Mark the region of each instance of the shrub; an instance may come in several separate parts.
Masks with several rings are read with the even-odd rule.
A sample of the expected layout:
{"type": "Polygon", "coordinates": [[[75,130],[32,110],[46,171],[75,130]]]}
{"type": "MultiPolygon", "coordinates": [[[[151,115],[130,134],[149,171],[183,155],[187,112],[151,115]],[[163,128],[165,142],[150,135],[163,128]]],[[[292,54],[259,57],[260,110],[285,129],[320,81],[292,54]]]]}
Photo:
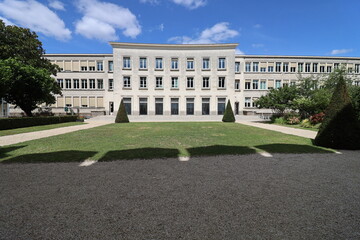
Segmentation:
{"type": "Polygon", "coordinates": [[[325,114],[323,113],[320,113],[310,116],[309,121],[310,119],[311,124],[316,125],[314,124],[322,123],[325,116],[325,114]]]}
{"type": "Polygon", "coordinates": [[[283,125],[287,123],[286,119],[283,117],[278,117],[274,119],[274,123],[277,124],[283,124],[283,125]]]}
{"type": "Polygon", "coordinates": [[[129,121],[128,116],[126,112],[125,106],[123,102],[123,100],[121,100],[121,101],[118,112],[117,113],[116,120],[115,118],[115,123],[128,123],[129,121]]]}
{"type": "Polygon", "coordinates": [[[74,116],[58,116],[38,117],[30,117],[10,118],[4,118],[0,119],[0,130],[12,129],[19,128],[35,126],[44,125],[54,124],[68,122],[73,122],[77,120],[77,116],[76,115],[74,116]]]}
{"type": "Polygon", "coordinates": [[[230,100],[228,100],[228,101],[224,115],[222,119],[223,122],[235,122],[235,118],[231,105],[230,100]]]}
{"type": "Polygon", "coordinates": [[[301,121],[300,126],[306,128],[312,128],[313,127],[309,119],[305,119],[301,121]]]}
{"type": "Polygon", "coordinates": [[[289,118],[286,120],[286,123],[292,125],[299,124],[300,122],[300,117],[296,116],[293,116],[289,118]]]}

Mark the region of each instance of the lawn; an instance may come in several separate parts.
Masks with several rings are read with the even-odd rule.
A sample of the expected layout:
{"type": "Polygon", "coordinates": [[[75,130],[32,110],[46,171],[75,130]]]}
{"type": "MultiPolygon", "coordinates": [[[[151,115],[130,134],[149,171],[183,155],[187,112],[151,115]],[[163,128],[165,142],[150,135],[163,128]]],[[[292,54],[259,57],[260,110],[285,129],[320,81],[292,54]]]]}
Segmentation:
{"type": "Polygon", "coordinates": [[[318,132],[319,129],[315,128],[307,128],[300,126],[300,124],[291,125],[289,124],[283,124],[275,123],[271,123],[269,124],[273,124],[286,127],[295,128],[300,129],[313,131],[318,132]]]}
{"type": "Polygon", "coordinates": [[[78,162],[88,159],[101,161],[135,159],[143,159],[186,156],[221,155],[226,154],[248,154],[265,151],[272,153],[325,153],[334,151],[314,146],[309,139],[234,123],[208,122],[187,122],[185,123],[144,123],[112,124],[62,135],[26,142],[0,148],[0,157],[5,163],[16,162],[78,162]]]}
{"type": "Polygon", "coordinates": [[[0,136],[4,136],[17,134],[24,133],[39,131],[53,129],[63,127],[73,126],[82,124],[86,124],[82,122],[67,122],[65,123],[51,124],[47,125],[37,126],[21,128],[5,130],[0,130],[0,136]]]}

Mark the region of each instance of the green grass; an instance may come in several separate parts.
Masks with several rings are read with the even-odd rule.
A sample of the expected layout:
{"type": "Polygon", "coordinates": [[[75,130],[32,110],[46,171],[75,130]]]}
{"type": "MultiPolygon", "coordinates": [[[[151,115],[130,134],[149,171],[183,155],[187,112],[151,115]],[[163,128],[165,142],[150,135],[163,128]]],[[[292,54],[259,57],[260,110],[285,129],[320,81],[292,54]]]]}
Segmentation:
{"type": "Polygon", "coordinates": [[[86,124],[82,122],[68,122],[66,123],[52,124],[46,125],[29,127],[13,129],[5,130],[0,130],[0,136],[14,135],[15,134],[25,133],[38,131],[45,130],[53,129],[63,127],[73,126],[82,124],[86,124]]]}
{"type": "Polygon", "coordinates": [[[313,131],[318,132],[319,129],[315,128],[307,128],[300,126],[300,124],[293,125],[287,124],[282,124],[274,123],[270,123],[273,124],[286,127],[295,128],[300,129],[313,131]]]}
{"type": "Polygon", "coordinates": [[[334,151],[312,145],[311,140],[304,138],[234,123],[208,122],[187,122],[185,123],[142,123],[112,124],[62,135],[26,142],[0,148],[0,157],[5,163],[22,162],[78,162],[88,159],[103,161],[133,159],[147,159],[163,157],[194,156],[231,154],[249,154],[264,151],[272,153],[326,153],[334,151]]]}

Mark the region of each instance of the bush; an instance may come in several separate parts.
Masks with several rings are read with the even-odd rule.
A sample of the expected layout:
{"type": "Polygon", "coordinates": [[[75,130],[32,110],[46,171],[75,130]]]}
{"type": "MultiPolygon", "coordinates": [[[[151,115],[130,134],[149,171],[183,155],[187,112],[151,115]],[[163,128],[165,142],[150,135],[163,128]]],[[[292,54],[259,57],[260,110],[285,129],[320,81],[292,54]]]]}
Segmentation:
{"type": "Polygon", "coordinates": [[[296,116],[291,116],[293,117],[289,117],[286,121],[287,124],[292,125],[299,124],[300,122],[300,117],[296,116]]]}
{"type": "Polygon", "coordinates": [[[287,122],[285,118],[283,117],[278,117],[274,119],[273,122],[273,123],[278,124],[280,124],[285,125],[287,122]]]}
{"type": "Polygon", "coordinates": [[[231,105],[230,100],[228,100],[228,101],[224,115],[222,119],[223,122],[235,122],[235,118],[231,105]]]}
{"type": "Polygon", "coordinates": [[[320,113],[310,116],[309,121],[310,119],[311,124],[316,125],[314,124],[322,123],[325,116],[325,114],[323,113],[320,113]]]}
{"type": "Polygon", "coordinates": [[[309,119],[305,119],[301,121],[300,126],[306,128],[313,128],[313,126],[310,121],[309,119]]]}
{"type": "Polygon", "coordinates": [[[68,122],[73,122],[77,120],[77,116],[75,115],[73,116],[58,116],[38,117],[31,117],[11,118],[4,118],[0,119],[0,130],[12,129],[19,128],[35,126],[44,125],[54,124],[68,122]]]}
{"type": "Polygon", "coordinates": [[[118,112],[117,113],[116,120],[115,118],[115,123],[128,123],[129,121],[126,111],[125,106],[123,102],[123,100],[121,100],[121,101],[118,112]]]}

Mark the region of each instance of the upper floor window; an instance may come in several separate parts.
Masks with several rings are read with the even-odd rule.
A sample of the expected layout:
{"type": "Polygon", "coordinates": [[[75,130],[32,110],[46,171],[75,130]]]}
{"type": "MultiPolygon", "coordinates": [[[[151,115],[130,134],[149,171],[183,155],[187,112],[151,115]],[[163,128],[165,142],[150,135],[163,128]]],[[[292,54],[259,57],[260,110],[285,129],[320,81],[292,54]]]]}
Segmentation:
{"type": "Polygon", "coordinates": [[[208,58],[203,58],[203,63],[202,68],[205,69],[209,69],[210,67],[210,59],[208,58]]]}
{"type": "Polygon", "coordinates": [[[81,71],[87,71],[87,66],[81,66],[81,71]]]}
{"type": "Polygon", "coordinates": [[[155,68],[158,69],[163,69],[163,59],[161,58],[156,58],[155,63],[155,68]]]}
{"type": "Polygon", "coordinates": [[[288,72],[289,70],[289,63],[284,63],[283,66],[283,72],[288,72]]]}
{"type": "Polygon", "coordinates": [[[73,88],[75,89],[79,89],[80,85],[79,83],[79,79],[74,79],[73,82],[73,88]]]}
{"type": "Polygon", "coordinates": [[[95,89],[95,79],[89,79],[89,88],[91,89],[95,89]]]}
{"type": "Polygon", "coordinates": [[[281,62],[277,62],[276,65],[276,72],[281,72],[281,62]]]}
{"type": "Polygon", "coordinates": [[[123,57],[123,68],[130,69],[131,67],[131,62],[130,57],[123,57]]]}
{"type": "Polygon", "coordinates": [[[97,64],[97,71],[103,71],[103,62],[102,61],[98,61],[97,64]]]}
{"type": "Polygon", "coordinates": [[[113,72],[114,67],[113,66],[113,61],[109,61],[108,63],[108,67],[110,72],[113,72]]]}
{"type": "Polygon", "coordinates": [[[259,63],[257,62],[253,62],[253,72],[258,72],[259,63]]]}
{"type": "Polygon", "coordinates": [[[348,73],[352,73],[353,72],[353,68],[351,67],[348,68],[348,73]]]}
{"type": "Polygon", "coordinates": [[[173,88],[177,89],[178,87],[178,77],[172,77],[171,80],[171,88],[173,88]]]}
{"type": "Polygon", "coordinates": [[[298,63],[298,72],[303,72],[303,68],[304,64],[302,63],[298,63]]]}
{"type": "Polygon", "coordinates": [[[71,87],[71,79],[65,79],[65,88],[70,89],[71,87]]]}
{"type": "Polygon", "coordinates": [[[319,68],[321,73],[324,73],[325,71],[325,66],[320,66],[320,68],[319,68]]]}
{"type": "Polygon", "coordinates": [[[131,78],[128,76],[124,76],[123,79],[123,87],[126,88],[130,88],[131,86],[131,78]]]}
{"type": "Polygon", "coordinates": [[[194,78],[192,77],[188,77],[187,80],[187,88],[194,88],[194,78]]]}
{"type": "Polygon", "coordinates": [[[318,63],[313,63],[313,72],[315,72],[315,74],[318,70],[318,63]]]}
{"type": "Polygon", "coordinates": [[[341,64],[337,63],[334,63],[334,67],[335,71],[337,69],[339,69],[339,65],[341,64]]]}
{"type": "Polygon", "coordinates": [[[97,79],[97,88],[99,89],[103,89],[103,79],[97,79]]]}
{"type": "Polygon", "coordinates": [[[275,88],[281,88],[281,80],[276,80],[275,83],[275,88]]]}
{"type": "Polygon", "coordinates": [[[240,72],[240,62],[235,62],[235,72],[238,73],[240,72]]]}
{"type": "Polygon", "coordinates": [[[306,63],[305,66],[305,72],[310,72],[310,68],[311,64],[310,63],[306,63]]]}
{"type": "Polygon", "coordinates": [[[290,67],[290,72],[294,72],[292,73],[296,72],[296,67],[290,67]]]}
{"type": "Polygon", "coordinates": [[[218,63],[218,69],[226,69],[226,59],[224,58],[219,58],[218,63]]]}
{"type": "Polygon", "coordinates": [[[95,66],[89,66],[89,71],[95,71],[95,66]]]}
{"type": "Polygon", "coordinates": [[[355,73],[360,73],[360,64],[355,64],[355,73]]]}
{"type": "Polygon", "coordinates": [[[162,77],[156,77],[156,86],[155,84],[156,88],[163,88],[163,81],[162,77]]]}
{"type": "Polygon", "coordinates": [[[253,80],[253,89],[258,89],[259,87],[259,80],[253,80]]]}
{"type": "Polygon", "coordinates": [[[64,86],[63,79],[57,79],[57,82],[60,88],[63,88],[64,86]]]}
{"type": "Polygon", "coordinates": [[[245,65],[245,72],[250,72],[251,70],[251,63],[247,62],[245,65]]]}
{"type": "Polygon", "coordinates": [[[218,88],[225,88],[225,77],[219,77],[218,82],[218,88]]]}
{"type": "Polygon", "coordinates": [[[145,77],[140,77],[140,88],[147,88],[147,78],[145,77]]]}
{"type": "Polygon", "coordinates": [[[139,61],[139,68],[142,69],[147,69],[147,59],[143,57],[141,57],[139,61]]]}
{"type": "Polygon", "coordinates": [[[210,82],[209,77],[204,77],[203,80],[202,84],[202,88],[207,89],[211,88],[210,87],[210,82]]]}
{"type": "Polygon", "coordinates": [[[234,85],[235,90],[240,90],[240,80],[235,80],[235,87],[234,85]]]}
{"type": "Polygon", "coordinates": [[[176,70],[178,69],[178,59],[176,58],[172,58],[171,61],[171,69],[176,70]]]}
{"type": "Polygon", "coordinates": [[[261,67],[260,70],[260,72],[266,72],[266,67],[261,67]]]}
{"type": "Polygon", "coordinates": [[[261,80],[260,85],[260,89],[264,90],[267,89],[266,86],[266,80],[261,80]]]}
{"type": "Polygon", "coordinates": [[[327,66],[327,71],[328,73],[332,72],[332,66],[327,66]]]}
{"type": "Polygon", "coordinates": [[[83,89],[87,89],[87,79],[81,79],[81,88],[83,89]]]}
{"type": "Polygon", "coordinates": [[[189,70],[193,70],[194,68],[194,59],[187,59],[187,69],[189,70]]]}
{"type": "Polygon", "coordinates": [[[274,67],[272,66],[268,66],[268,72],[273,72],[274,71],[274,67]]]}
{"type": "Polygon", "coordinates": [[[108,87],[109,90],[113,90],[113,86],[114,88],[113,83],[113,79],[109,79],[108,84],[109,82],[108,87]]]}
{"type": "Polygon", "coordinates": [[[247,90],[251,89],[251,80],[245,80],[245,89],[247,90]]]}

